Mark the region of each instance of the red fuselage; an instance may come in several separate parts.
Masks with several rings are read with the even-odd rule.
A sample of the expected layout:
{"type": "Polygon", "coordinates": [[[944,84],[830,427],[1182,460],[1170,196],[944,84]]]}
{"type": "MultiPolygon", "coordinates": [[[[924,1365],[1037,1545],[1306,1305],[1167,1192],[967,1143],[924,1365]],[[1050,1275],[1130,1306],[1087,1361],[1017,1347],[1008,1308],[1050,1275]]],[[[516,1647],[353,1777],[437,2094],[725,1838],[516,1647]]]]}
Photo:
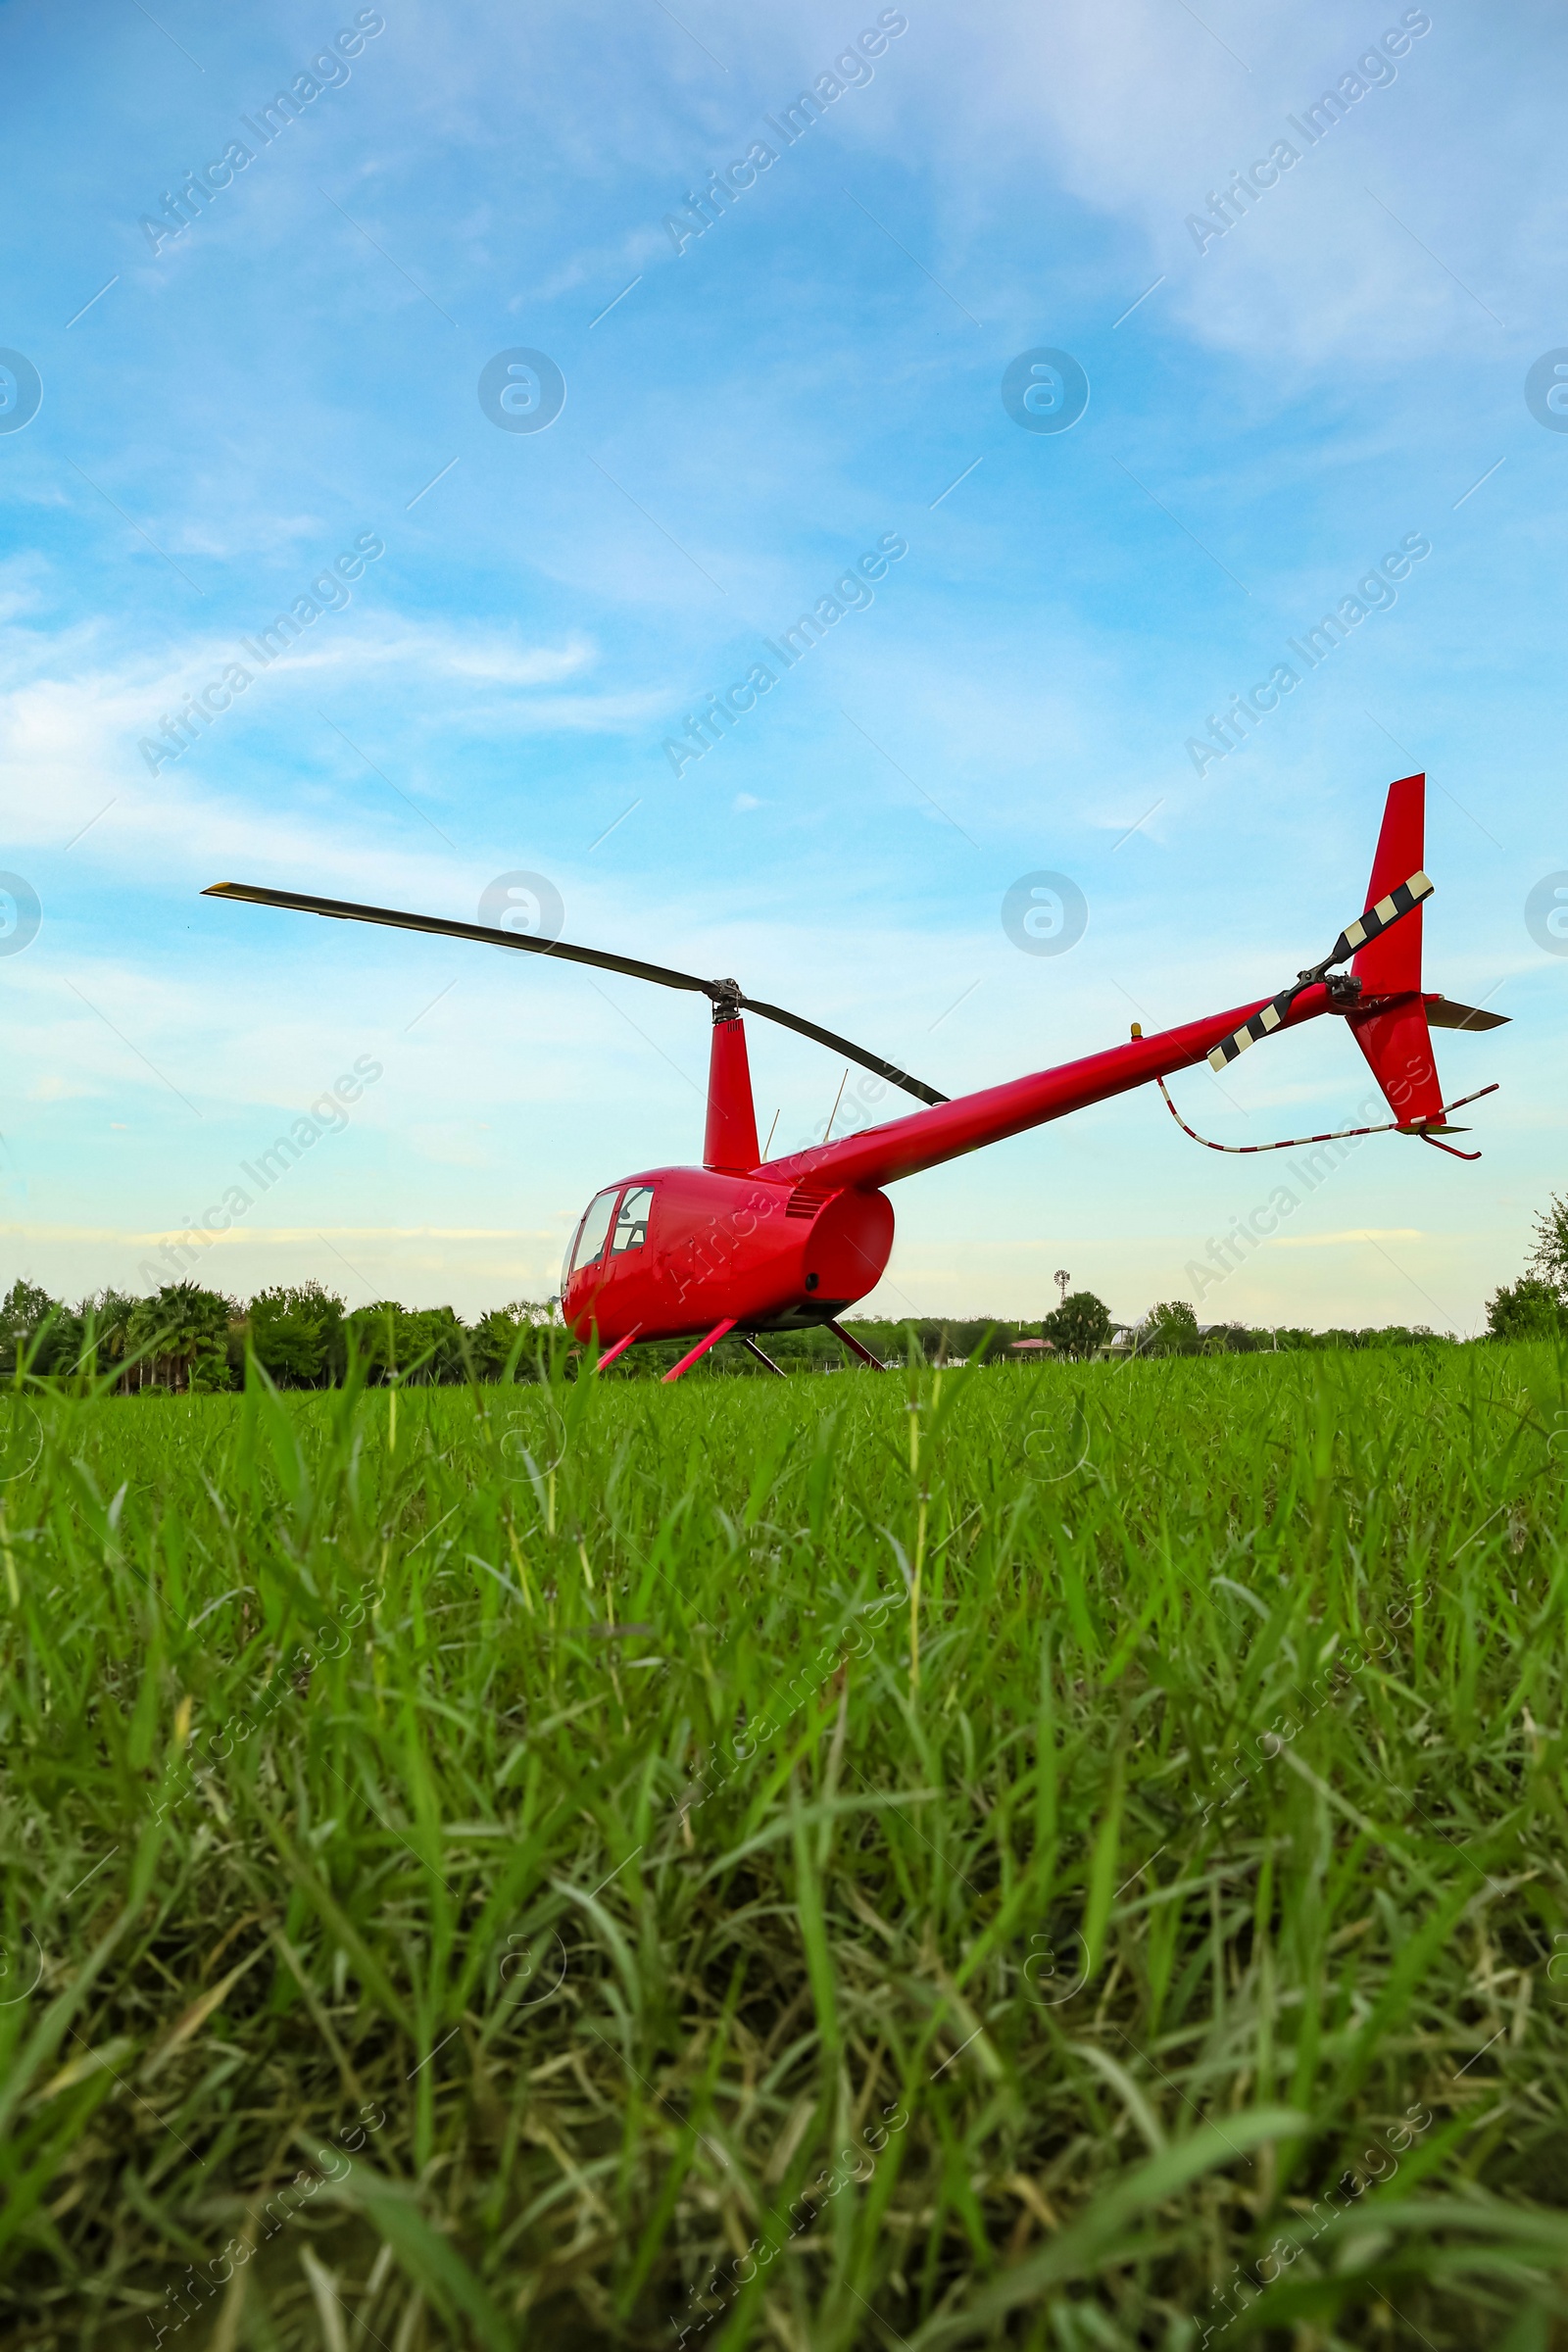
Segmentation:
{"type": "MultiPolygon", "coordinates": [[[[933,1106],[842,1140],[759,1165],[743,1027],[739,1017],[714,1021],[705,1166],[645,1170],[597,1197],[578,1225],[563,1276],[563,1316],[577,1337],[608,1347],[627,1339],[669,1339],[708,1331],[726,1318],[744,1332],[820,1324],[866,1295],[880,1279],[891,1251],[895,1217],[882,1186],[1196,1063],[1269,1002],[1264,998],[1171,1030],[933,1106]]],[[[1298,996],[1284,1024],[1293,1026],[1337,1008],[1321,983],[1298,996]]]]}
{"type": "Polygon", "coordinates": [[[744,1176],[688,1166],[646,1171],[626,1181],[628,1190],[652,1189],[646,1243],[616,1250],[608,1248],[569,1277],[562,1298],[565,1318],[580,1338],[596,1328],[602,1346],[635,1333],[641,1339],[669,1338],[709,1329],[725,1316],[749,1331],[818,1323],[864,1296],[880,1278],[891,1250],[895,1220],[890,1200],[875,1187],[813,1188],[776,1179],[768,1168],[744,1176]]]}

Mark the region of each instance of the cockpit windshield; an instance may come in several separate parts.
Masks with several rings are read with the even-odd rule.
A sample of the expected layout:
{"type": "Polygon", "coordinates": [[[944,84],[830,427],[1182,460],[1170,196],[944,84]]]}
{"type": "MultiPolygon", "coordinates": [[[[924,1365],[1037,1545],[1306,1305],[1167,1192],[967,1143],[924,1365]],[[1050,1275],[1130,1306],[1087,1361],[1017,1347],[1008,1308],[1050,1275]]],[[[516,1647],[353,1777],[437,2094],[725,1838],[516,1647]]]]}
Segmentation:
{"type": "Polygon", "coordinates": [[[574,1249],[570,1251],[564,1270],[563,1288],[571,1275],[597,1260],[603,1251],[619,1188],[611,1188],[597,1197],[591,1203],[579,1227],[574,1249]]]}
{"type": "Polygon", "coordinates": [[[585,1213],[564,1260],[561,1287],[563,1295],[573,1275],[601,1259],[613,1223],[611,1253],[613,1258],[646,1246],[654,1190],[649,1184],[610,1189],[596,1197],[585,1213]]]}

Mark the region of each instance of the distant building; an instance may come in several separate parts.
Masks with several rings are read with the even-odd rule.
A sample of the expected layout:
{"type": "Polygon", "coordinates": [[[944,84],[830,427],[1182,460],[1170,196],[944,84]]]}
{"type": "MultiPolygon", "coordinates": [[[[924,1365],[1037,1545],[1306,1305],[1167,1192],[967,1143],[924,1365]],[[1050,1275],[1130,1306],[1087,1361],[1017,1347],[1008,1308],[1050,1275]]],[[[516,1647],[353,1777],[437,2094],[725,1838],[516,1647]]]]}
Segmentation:
{"type": "Polygon", "coordinates": [[[1112,1323],[1110,1340],[1096,1349],[1093,1360],[1102,1361],[1124,1362],[1134,1353],[1146,1328],[1147,1319],[1136,1324],[1112,1323]]]}

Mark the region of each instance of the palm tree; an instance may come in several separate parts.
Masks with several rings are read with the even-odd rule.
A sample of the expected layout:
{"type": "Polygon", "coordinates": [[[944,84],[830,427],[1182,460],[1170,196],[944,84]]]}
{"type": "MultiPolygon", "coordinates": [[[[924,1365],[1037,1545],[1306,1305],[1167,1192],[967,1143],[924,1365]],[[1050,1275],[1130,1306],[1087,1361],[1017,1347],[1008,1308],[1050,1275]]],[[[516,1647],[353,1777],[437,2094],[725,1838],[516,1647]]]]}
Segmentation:
{"type": "Polygon", "coordinates": [[[148,1350],[138,1386],[145,1385],[145,1364],[150,1359],[154,1385],[165,1375],[171,1389],[228,1387],[227,1344],[233,1308],[227,1298],[188,1282],[163,1286],[155,1298],[136,1300],[125,1334],[130,1347],[148,1350]]]}
{"type": "MultiPolygon", "coordinates": [[[[137,1300],[108,1288],[100,1295],[82,1299],[78,1312],[83,1332],[79,1365],[89,1378],[116,1364],[122,1364],[127,1351],[129,1331],[137,1300]]],[[[120,1385],[125,1387],[127,1375],[122,1374],[120,1385]]]]}

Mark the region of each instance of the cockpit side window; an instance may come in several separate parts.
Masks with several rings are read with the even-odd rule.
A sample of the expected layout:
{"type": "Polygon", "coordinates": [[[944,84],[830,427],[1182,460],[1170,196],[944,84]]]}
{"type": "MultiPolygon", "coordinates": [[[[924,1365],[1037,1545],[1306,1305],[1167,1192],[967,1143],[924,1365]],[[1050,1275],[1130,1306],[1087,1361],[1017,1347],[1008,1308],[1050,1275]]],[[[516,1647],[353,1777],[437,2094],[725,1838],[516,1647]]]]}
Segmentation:
{"type": "Polygon", "coordinates": [[[573,1275],[598,1259],[603,1251],[617,1195],[617,1188],[611,1188],[593,1200],[584,1218],[572,1258],[571,1269],[573,1275]]]}
{"type": "Polygon", "coordinates": [[[617,1256],[627,1251],[640,1249],[646,1244],[653,1194],[652,1186],[634,1186],[628,1188],[621,1200],[612,1244],[612,1256],[617,1256]]]}

